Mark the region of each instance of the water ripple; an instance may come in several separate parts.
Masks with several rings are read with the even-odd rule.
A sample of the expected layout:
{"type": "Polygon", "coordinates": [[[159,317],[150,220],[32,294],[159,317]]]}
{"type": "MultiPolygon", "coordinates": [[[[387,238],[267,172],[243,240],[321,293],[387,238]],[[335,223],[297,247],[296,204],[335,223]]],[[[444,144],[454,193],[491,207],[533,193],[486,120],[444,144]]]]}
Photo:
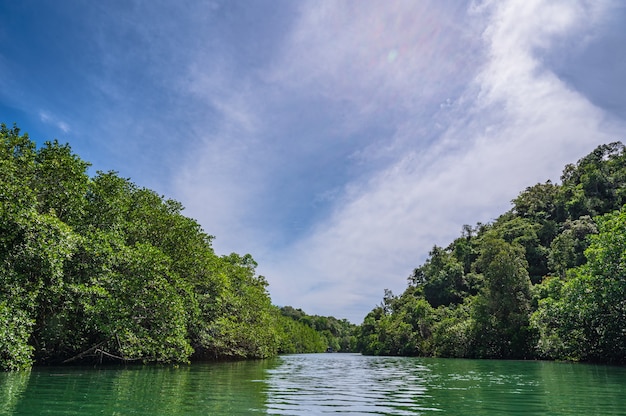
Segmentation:
{"type": "Polygon", "coordinates": [[[366,357],[354,354],[317,354],[313,355],[291,355],[269,360],[223,363],[209,363],[178,367],[156,366],[141,366],[94,368],[42,368],[22,373],[0,373],[0,415],[15,416],[48,415],[52,416],[97,415],[120,416],[229,416],[258,414],[279,415],[435,415],[444,412],[446,416],[475,415],[549,415],[554,416],[625,415],[626,393],[626,368],[561,363],[378,357],[366,357]]]}
{"type": "Polygon", "coordinates": [[[282,357],[281,364],[276,369],[268,370],[268,414],[281,415],[319,414],[330,413],[355,414],[414,415],[426,409],[419,405],[417,398],[426,394],[423,373],[430,371],[425,367],[418,365],[412,367],[410,372],[398,372],[394,360],[389,358],[363,357],[358,355],[330,354],[298,355],[282,357]]]}
{"type": "Polygon", "coordinates": [[[454,360],[417,358],[371,357],[346,354],[320,354],[316,355],[297,355],[281,357],[277,366],[267,370],[267,415],[311,415],[337,413],[345,415],[418,415],[427,414],[466,415],[471,414],[494,415],[624,415],[623,407],[626,402],[626,369],[618,368],[538,362],[525,362],[486,360],[454,360]]]}

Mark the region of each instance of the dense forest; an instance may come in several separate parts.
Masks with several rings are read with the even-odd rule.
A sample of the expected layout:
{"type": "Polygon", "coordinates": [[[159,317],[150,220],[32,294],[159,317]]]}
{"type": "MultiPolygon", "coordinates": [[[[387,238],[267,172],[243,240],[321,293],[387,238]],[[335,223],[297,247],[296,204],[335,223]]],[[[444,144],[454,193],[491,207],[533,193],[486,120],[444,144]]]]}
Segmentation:
{"type": "Polygon", "coordinates": [[[27,368],[34,364],[55,364],[90,361],[186,362],[196,359],[262,358],[285,352],[321,352],[330,347],[337,351],[349,349],[354,325],[328,317],[313,317],[289,307],[282,308],[272,305],[265,278],[256,274],[256,263],[250,255],[215,255],[211,245],[212,237],[204,232],[196,221],[182,215],[183,205],[118,176],[116,172],[98,172],[93,178],[88,175],[89,164],[75,155],[67,143],[47,142],[40,148],[16,127],[8,128],[0,125],[0,369],[11,370],[27,368]]]}
{"type": "Polygon", "coordinates": [[[620,143],[605,144],[564,169],[560,185],[549,182],[528,187],[513,200],[511,209],[489,224],[463,225],[461,235],[445,247],[434,246],[425,262],[408,277],[408,288],[399,296],[386,290],[381,304],[371,311],[360,326],[332,317],[311,315],[290,306],[272,305],[265,278],[256,273],[257,264],[249,254],[216,255],[212,247],[212,236],[205,233],[196,221],[183,215],[181,204],[135,184],[113,172],[98,172],[92,177],[88,176],[89,163],[80,159],[67,144],[51,141],[38,148],[28,135],[2,124],[0,128],[0,369],[15,370],[36,365],[91,362],[185,362],[210,359],[266,358],[281,353],[360,351],[364,354],[517,359],[542,359],[626,363],[626,148],[620,143]]]}
{"type": "MultiPolygon", "coordinates": [[[[311,328],[321,339],[321,343],[316,346],[315,351],[319,351],[322,347],[329,352],[356,352],[356,335],[358,327],[345,319],[340,320],[331,316],[308,315],[300,309],[295,309],[291,306],[281,307],[281,315],[288,317],[300,328],[311,328]]],[[[282,345],[281,352],[288,353],[293,353],[311,349],[310,347],[304,348],[296,344],[290,345],[282,345]]],[[[285,341],[301,342],[306,339],[303,335],[296,337],[284,337],[285,341]]]]}
{"type": "Polygon", "coordinates": [[[548,182],[528,187],[512,201],[512,208],[491,223],[463,226],[461,235],[446,247],[434,246],[425,262],[408,277],[408,287],[399,297],[386,290],[381,304],[368,314],[358,331],[357,348],[365,354],[514,359],[548,359],[616,363],[626,363],[626,206],[626,152],[623,143],[613,143],[600,146],[576,163],[565,166],[560,185],[548,182]]]}

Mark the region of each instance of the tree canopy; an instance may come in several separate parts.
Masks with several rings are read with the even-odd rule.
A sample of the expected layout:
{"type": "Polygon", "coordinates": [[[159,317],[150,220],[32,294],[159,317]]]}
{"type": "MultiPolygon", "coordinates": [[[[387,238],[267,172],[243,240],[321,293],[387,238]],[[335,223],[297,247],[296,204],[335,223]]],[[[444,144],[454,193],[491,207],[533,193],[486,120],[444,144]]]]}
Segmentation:
{"type": "Polygon", "coordinates": [[[216,255],[211,245],[212,236],[205,233],[196,221],[184,216],[182,204],[135,184],[113,172],[98,172],[91,178],[88,173],[89,164],[73,153],[69,145],[49,140],[40,148],[16,127],[8,128],[3,124],[0,128],[0,368],[10,370],[26,368],[34,364],[57,364],[87,360],[107,361],[186,362],[193,359],[260,358],[272,356],[280,352],[317,352],[337,343],[338,334],[323,328],[311,327],[287,317],[271,302],[265,278],[256,274],[256,263],[250,254],[216,255]]]}
{"type": "Polygon", "coordinates": [[[282,353],[337,351],[359,351],[367,354],[519,359],[530,358],[626,363],[626,148],[620,143],[605,144],[564,169],[560,185],[549,181],[526,188],[512,202],[512,208],[489,224],[463,225],[461,235],[445,247],[434,246],[425,262],[410,274],[406,290],[398,296],[386,289],[381,304],[371,311],[360,326],[332,317],[309,315],[296,307],[272,305],[265,278],[256,273],[257,264],[250,254],[216,255],[211,244],[213,239],[196,221],[183,215],[183,206],[110,171],[88,176],[89,163],[79,158],[68,145],[48,140],[39,149],[27,134],[1,124],[0,129],[0,369],[20,370],[33,365],[96,361],[186,362],[203,359],[263,358],[282,353]]]}
{"type": "Polygon", "coordinates": [[[565,166],[560,185],[549,181],[526,188],[512,202],[512,208],[490,223],[463,227],[461,236],[446,247],[435,246],[424,263],[409,276],[407,289],[399,297],[386,290],[382,303],[368,314],[358,331],[357,344],[361,351],[370,354],[519,359],[530,358],[626,363],[626,259],[626,148],[618,142],[600,146],[576,163],[565,166]]]}

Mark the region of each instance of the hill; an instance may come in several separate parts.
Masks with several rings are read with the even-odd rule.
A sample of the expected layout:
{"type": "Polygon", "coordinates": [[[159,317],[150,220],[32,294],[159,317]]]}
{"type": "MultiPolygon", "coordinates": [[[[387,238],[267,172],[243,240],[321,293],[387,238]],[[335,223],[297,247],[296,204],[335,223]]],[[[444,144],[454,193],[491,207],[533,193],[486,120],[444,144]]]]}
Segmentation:
{"type": "Polygon", "coordinates": [[[622,363],[626,362],[626,187],[626,154],[624,144],[617,142],[597,147],[591,154],[564,168],[560,184],[548,182],[528,187],[512,201],[512,208],[490,224],[464,225],[460,236],[446,247],[433,247],[426,261],[409,275],[407,288],[399,297],[386,290],[382,303],[368,314],[359,330],[357,347],[365,354],[517,359],[548,359],[622,363]]]}

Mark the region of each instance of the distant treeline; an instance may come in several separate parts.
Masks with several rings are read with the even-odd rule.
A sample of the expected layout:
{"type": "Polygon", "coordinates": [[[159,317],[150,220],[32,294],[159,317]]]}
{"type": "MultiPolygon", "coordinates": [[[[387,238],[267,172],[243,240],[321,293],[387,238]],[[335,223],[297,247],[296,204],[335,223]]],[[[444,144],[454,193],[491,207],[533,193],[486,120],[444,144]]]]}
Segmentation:
{"type": "MultiPolygon", "coordinates": [[[[331,316],[330,317],[314,315],[308,315],[300,309],[295,309],[291,306],[281,307],[281,315],[289,318],[293,321],[294,329],[305,328],[305,333],[309,329],[313,330],[315,334],[312,338],[313,342],[305,343],[309,338],[305,336],[287,336],[283,338],[285,341],[281,346],[281,352],[288,353],[329,351],[330,352],[356,352],[356,340],[357,326],[344,319],[340,320],[331,316]]],[[[289,333],[289,329],[285,326],[285,332],[289,333]]]]}
{"type": "Polygon", "coordinates": [[[212,237],[204,232],[196,221],[182,215],[182,206],[111,172],[98,172],[93,178],[87,175],[89,164],[73,153],[67,143],[47,142],[40,148],[16,127],[8,128],[3,123],[0,127],[0,369],[10,370],[27,368],[33,364],[55,364],[90,361],[186,362],[195,359],[261,358],[284,352],[323,352],[330,346],[336,350],[348,350],[354,326],[333,318],[309,317],[301,311],[272,305],[264,278],[255,273],[256,263],[250,255],[215,255],[211,245],[212,237]]]}
{"type": "Polygon", "coordinates": [[[565,166],[560,185],[548,182],[527,188],[512,201],[512,209],[491,223],[463,227],[461,235],[446,247],[433,247],[426,261],[409,275],[407,288],[399,297],[386,290],[382,303],[368,314],[358,332],[358,349],[365,354],[517,359],[549,359],[617,363],[626,363],[626,206],[626,154],[624,145],[618,142],[600,146],[576,163],[565,166]]]}

